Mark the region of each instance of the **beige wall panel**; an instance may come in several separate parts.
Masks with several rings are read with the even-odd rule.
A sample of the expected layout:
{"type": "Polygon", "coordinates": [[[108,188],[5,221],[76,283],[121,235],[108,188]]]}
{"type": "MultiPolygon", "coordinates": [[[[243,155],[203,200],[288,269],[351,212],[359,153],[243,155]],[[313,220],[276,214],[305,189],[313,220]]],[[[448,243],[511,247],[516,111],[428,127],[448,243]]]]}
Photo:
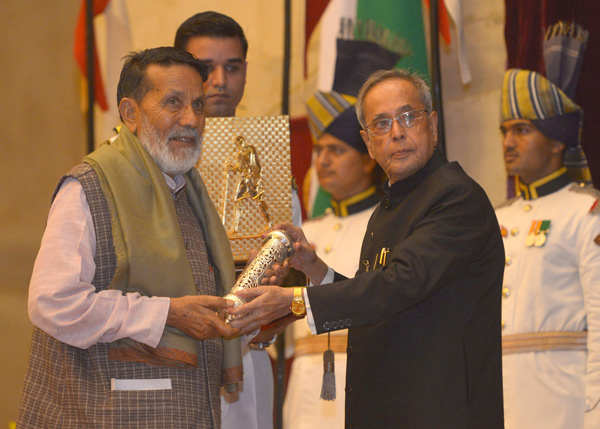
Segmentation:
{"type": "Polygon", "coordinates": [[[52,191],[60,177],[85,154],[84,118],[80,108],[79,77],[72,55],[73,35],[79,4],[79,0],[5,0],[0,3],[0,49],[2,65],[0,69],[0,146],[0,181],[3,189],[0,201],[0,324],[3,328],[0,337],[0,427],[8,427],[9,421],[16,421],[32,328],[27,315],[27,288],[34,259],[42,236],[52,191]]]}
{"type": "Polygon", "coordinates": [[[460,78],[457,57],[456,32],[452,29],[453,44],[441,48],[440,56],[442,67],[442,90],[446,135],[447,156],[449,160],[458,161],[463,167],[486,191],[493,204],[498,204],[506,199],[506,180],[501,149],[501,137],[499,131],[500,105],[500,92],[506,60],[506,54],[503,35],[504,27],[504,2],[500,0],[462,0],[464,33],[468,51],[472,80],[470,84],[463,85],[460,78]]]}
{"type": "Polygon", "coordinates": [[[0,3],[0,14],[3,24],[0,37],[0,51],[3,55],[0,70],[0,92],[2,96],[0,126],[2,151],[1,155],[0,182],[3,186],[0,214],[0,286],[25,288],[31,268],[31,262],[41,238],[52,191],[60,177],[81,158],[85,151],[84,117],[80,109],[79,78],[72,55],[73,32],[78,6],[78,0],[43,1],[26,0],[22,1],[5,1],[0,3]]]}

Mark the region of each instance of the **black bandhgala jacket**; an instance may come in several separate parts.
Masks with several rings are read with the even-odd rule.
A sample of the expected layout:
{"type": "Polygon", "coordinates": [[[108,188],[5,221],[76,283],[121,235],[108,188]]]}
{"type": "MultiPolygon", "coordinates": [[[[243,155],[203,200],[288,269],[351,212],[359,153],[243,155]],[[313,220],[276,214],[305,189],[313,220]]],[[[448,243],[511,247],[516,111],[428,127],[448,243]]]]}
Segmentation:
{"type": "Polygon", "coordinates": [[[336,283],[308,288],[308,298],[318,333],[349,328],[346,392],[346,428],[503,428],[501,345],[501,292],[505,259],[502,239],[494,211],[483,189],[465,173],[456,162],[448,163],[436,149],[427,164],[413,176],[385,187],[385,196],[370,219],[362,246],[359,271],[352,280],[335,273],[336,283]]]}

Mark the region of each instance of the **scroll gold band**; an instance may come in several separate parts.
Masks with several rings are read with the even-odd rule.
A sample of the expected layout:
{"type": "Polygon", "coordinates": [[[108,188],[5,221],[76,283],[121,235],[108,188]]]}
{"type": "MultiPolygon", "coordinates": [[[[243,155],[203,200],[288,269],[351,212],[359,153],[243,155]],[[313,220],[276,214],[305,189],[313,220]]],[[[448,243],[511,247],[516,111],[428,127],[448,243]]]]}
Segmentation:
{"type": "Polygon", "coordinates": [[[559,350],[563,351],[567,350],[572,351],[587,351],[587,331],[575,332],[577,331],[565,331],[563,332],[548,332],[530,333],[506,335],[502,337],[502,351],[503,355],[538,351],[554,351],[559,350]]]}

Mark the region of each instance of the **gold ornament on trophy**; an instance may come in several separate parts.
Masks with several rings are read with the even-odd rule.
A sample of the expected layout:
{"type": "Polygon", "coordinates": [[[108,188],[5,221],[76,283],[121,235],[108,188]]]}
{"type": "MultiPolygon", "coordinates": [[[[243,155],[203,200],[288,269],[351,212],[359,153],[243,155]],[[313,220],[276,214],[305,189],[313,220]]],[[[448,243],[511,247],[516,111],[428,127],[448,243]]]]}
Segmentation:
{"type": "Polygon", "coordinates": [[[234,208],[234,220],[233,229],[227,232],[230,237],[235,237],[239,235],[239,226],[242,215],[245,211],[245,202],[254,203],[259,207],[267,228],[272,228],[269,211],[265,201],[264,194],[265,192],[262,173],[258,155],[256,148],[252,145],[247,143],[246,139],[242,136],[237,136],[234,143],[236,151],[233,162],[228,162],[225,167],[226,175],[225,194],[223,200],[222,220],[225,227],[226,225],[225,215],[227,212],[227,205],[229,201],[229,190],[230,186],[229,175],[235,175],[240,176],[236,179],[237,184],[233,200],[234,208]]]}

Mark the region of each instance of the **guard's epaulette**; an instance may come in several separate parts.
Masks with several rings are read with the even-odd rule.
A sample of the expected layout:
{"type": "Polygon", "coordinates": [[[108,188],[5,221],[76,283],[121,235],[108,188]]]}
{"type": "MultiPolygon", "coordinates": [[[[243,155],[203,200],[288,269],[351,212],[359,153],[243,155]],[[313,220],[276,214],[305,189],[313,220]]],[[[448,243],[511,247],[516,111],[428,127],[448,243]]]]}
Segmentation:
{"type": "Polygon", "coordinates": [[[494,207],[494,210],[498,210],[498,209],[506,207],[511,205],[517,200],[521,197],[520,196],[516,196],[514,197],[509,199],[499,205],[494,207]]]}
{"type": "Polygon", "coordinates": [[[573,184],[569,187],[569,191],[588,195],[592,196],[595,200],[590,208],[589,213],[596,215],[600,215],[600,205],[598,200],[600,199],[600,191],[594,188],[592,184],[587,184],[583,182],[577,184],[573,184]]]}

